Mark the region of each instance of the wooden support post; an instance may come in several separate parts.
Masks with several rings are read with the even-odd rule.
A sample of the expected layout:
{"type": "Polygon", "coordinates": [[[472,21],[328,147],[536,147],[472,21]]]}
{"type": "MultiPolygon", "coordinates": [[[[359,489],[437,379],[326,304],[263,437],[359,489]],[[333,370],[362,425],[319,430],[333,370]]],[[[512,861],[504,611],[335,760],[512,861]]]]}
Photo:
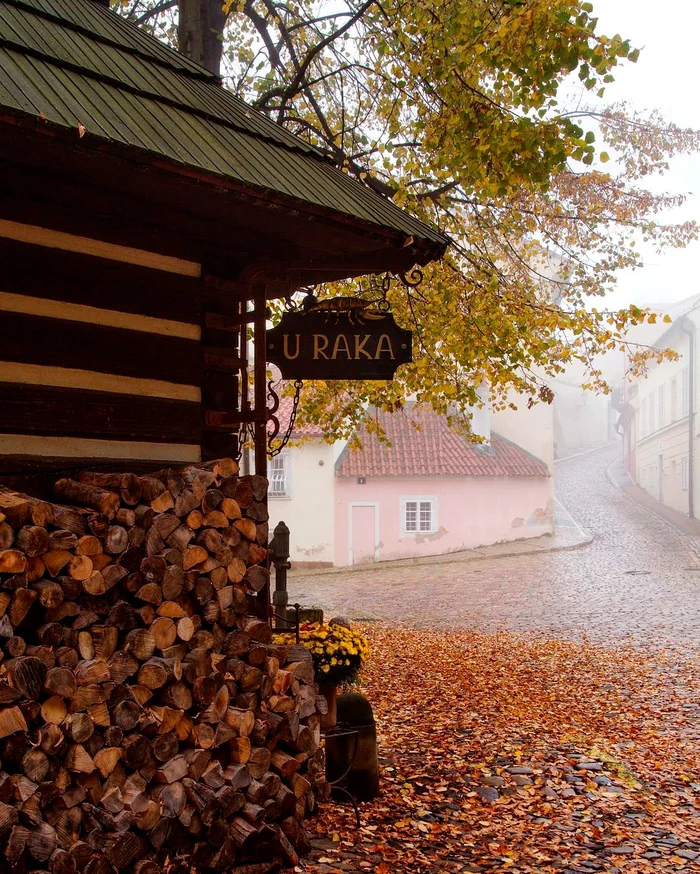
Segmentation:
{"type": "Polygon", "coordinates": [[[266,352],[266,290],[264,284],[254,287],[254,403],[256,415],[255,432],[255,474],[262,476],[267,476],[267,426],[266,418],[263,414],[267,407],[266,352]]]}
{"type": "MultiPolygon", "coordinates": [[[[254,430],[254,454],[256,475],[267,477],[267,415],[266,344],[266,321],[267,315],[266,286],[263,284],[253,287],[254,313],[254,404],[256,415],[254,430]]],[[[269,579],[258,595],[260,601],[265,604],[265,616],[260,618],[270,619],[272,613],[269,579]]],[[[263,503],[267,504],[267,491],[263,503]]]]}

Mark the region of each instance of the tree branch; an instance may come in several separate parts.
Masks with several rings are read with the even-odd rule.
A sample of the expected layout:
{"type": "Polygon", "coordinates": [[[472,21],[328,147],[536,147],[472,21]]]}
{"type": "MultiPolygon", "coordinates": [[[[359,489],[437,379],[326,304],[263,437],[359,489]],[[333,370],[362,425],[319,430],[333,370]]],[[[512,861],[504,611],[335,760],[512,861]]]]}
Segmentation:
{"type": "Polygon", "coordinates": [[[178,4],[178,0],[162,0],[158,4],[145,12],[135,19],[132,19],[136,25],[141,25],[152,18],[174,7],[178,4]]]}
{"type": "Polygon", "coordinates": [[[268,52],[270,62],[273,69],[282,69],[282,64],[278,49],[274,44],[267,28],[267,23],[264,17],[259,14],[253,7],[252,2],[247,1],[243,11],[253,24],[264,43],[268,52]]]}
{"type": "Polygon", "coordinates": [[[344,25],[326,37],[310,49],[299,65],[295,76],[287,86],[272,89],[258,99],[253,106],[257,109],[262,109],[273,97],[280,97],[283,103],[300,92],[304,83],[306,73],[314,59],[320,52],[353,26],[357,21],[361,19],[369,8],[374,4],[376,0],[367,0],[364,4],[360,7],[344,25]]]}

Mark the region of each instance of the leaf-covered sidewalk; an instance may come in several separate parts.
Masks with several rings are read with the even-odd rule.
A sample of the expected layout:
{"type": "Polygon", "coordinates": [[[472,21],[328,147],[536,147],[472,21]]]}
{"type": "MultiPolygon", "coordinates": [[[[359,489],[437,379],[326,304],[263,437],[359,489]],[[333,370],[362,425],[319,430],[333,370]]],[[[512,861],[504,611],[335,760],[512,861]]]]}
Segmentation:
{"type": "Polygon", "coordinates": [[[606,649],[590,645],[503,634],[417,632],[383,626],[365,627],[374,652],[363,677],[363,691],[373,703],[378,726],[383,795],[372,804],[362,804],[362,828],[356,832],[351,808],[327,804],[312,825],[315,850],[299,870],[329,874],[366,871],[378,874],[498,871],[532,872],[700,871],[700,673],[697,660],[669,652],[644,653],[630,648],[606,649]]]}

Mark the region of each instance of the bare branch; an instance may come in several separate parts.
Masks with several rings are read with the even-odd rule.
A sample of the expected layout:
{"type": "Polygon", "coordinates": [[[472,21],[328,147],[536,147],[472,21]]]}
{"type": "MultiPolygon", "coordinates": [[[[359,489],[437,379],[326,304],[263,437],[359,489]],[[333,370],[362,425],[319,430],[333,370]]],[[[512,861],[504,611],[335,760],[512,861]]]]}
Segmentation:
{"type": "Polygon", "coordinates": [[[283,101],[289,99],[300,91],[304,83],[306,74],[312,62],[324,49],[352,27],[355,23],[361,19],[369,8],[374,4],[376,0],[366,0],[345,24],[322,40],[309,50],[297,70],[296,74],[287,86],[278,88],[272,89],[256,101],[255,108],[262,109],[273,97],[281,97],[283,101]]]}
{"type": "MultiPolygon", "coordinates": [[[[178,0],[162,0],[150,9],[146,11],[133,20],[136,25],[140,25],[145,23],[151,19],[178,5],[178,0]]],[[[135,4],[132,13],[136,9],[139,4],[135,4]]]]}

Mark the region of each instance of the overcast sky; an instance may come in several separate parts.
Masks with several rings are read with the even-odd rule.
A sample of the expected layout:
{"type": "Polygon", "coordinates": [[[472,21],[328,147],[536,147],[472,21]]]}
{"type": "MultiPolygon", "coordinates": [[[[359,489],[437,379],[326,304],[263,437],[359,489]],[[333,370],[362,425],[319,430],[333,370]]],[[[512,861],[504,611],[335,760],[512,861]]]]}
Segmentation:
{"type": "MultiPolygon", "coordinates": [[[[669,120],[684,127],[700,128],[700,98],[698,94],[698,35],[700,31],[700,0],[597,0],[593,0],[594,10],[599,19],[599,32],[611,35],[618,33],[642,50],[637,64],[626,64],[616,72],[616,81],[608,88],[607,95],[610,100],[626,100],[639,108],[659,108],[669,120]]],[[[622,274],[616,292],[607,299],[609,305],[641,304],[680,300],[700,291],[700,243],[694,243],[684,250],[673,250],[659,256],[651,249],[645,251],[645,269],[622,274]]],[[[653,182],[655,189],[686,193],[692,192],[684,206],[673,214],[673,218],[700,220],[700,154],[675,158],[667,175],[653,182]]]]}

